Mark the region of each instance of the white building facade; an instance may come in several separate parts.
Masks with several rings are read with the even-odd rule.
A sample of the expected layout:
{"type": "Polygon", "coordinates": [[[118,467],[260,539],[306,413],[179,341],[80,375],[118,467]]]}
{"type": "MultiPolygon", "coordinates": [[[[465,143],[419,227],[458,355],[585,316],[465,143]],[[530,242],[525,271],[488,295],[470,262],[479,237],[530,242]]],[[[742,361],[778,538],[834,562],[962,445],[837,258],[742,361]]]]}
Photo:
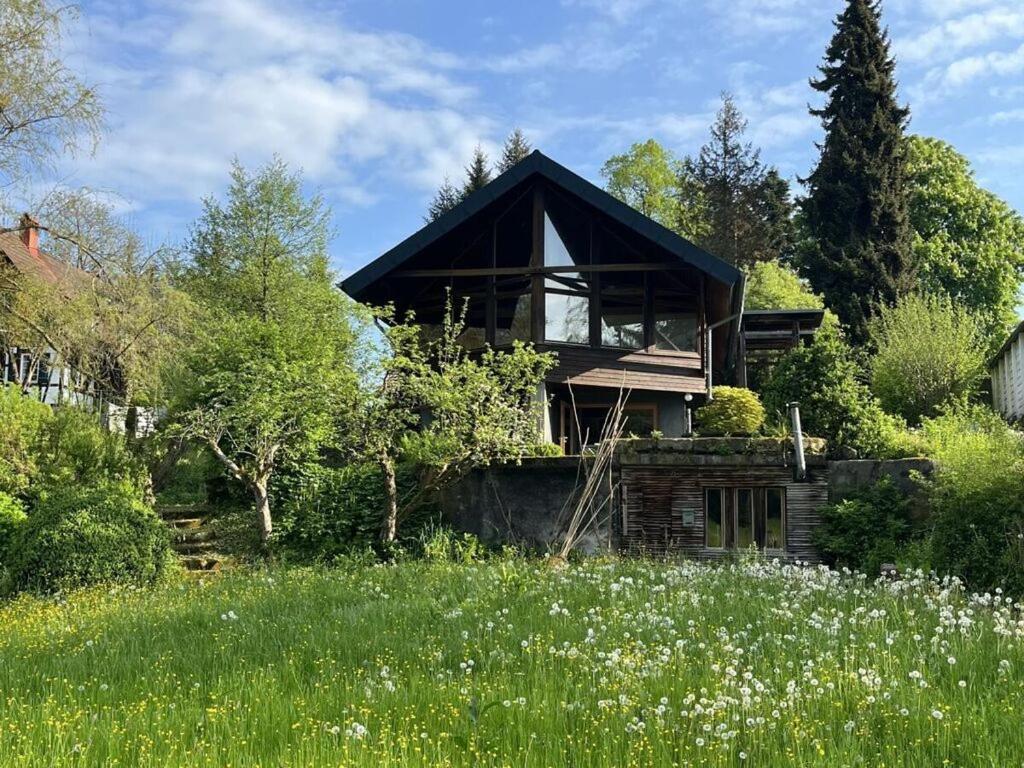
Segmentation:
{"type": "Polygon", "coordinates": [[[1009,337],[990,365],[993,401],[994,408],[1006,419],[1011,422],[1024,421],[1024,322],[1022,322],[1009,337]]]}

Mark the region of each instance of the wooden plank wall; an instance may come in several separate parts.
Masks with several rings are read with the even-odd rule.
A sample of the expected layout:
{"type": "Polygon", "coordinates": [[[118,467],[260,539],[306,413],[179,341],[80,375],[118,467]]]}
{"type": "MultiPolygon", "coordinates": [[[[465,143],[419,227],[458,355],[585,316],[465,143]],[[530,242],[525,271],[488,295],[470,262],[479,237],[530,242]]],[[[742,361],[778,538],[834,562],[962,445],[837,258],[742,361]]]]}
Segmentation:
{"type": "Polygon", "coordinates": [[[715,466],[623,467],[621,473],[622,548],[628,551],[641,551],[656,555],[676,553],[702,559],[714,559],[733,554],[731,550],[712,550],[705,548],[704,491],[706,487],[781,487],[786,489],[785,558],[818,563],[820,559],[811,542],[812,530],[820,522],[819,510],[827,504],[827,473],[822,470],[811,470],[807,481],[795,482],[792,468],[768,466],[715,466]],[[691,517],[693,525],[685,525],[691,517]]]}
{"type": "Polygon", "coordinates": [[[546,345],[542,349],[552,349],[558,352],[556,367],[548,374],[547,381],[554,383],[570,383],[577,385],[615,387],[672,392],[704,393],[706,386],[698,356],[659,354],[546,345]]]}

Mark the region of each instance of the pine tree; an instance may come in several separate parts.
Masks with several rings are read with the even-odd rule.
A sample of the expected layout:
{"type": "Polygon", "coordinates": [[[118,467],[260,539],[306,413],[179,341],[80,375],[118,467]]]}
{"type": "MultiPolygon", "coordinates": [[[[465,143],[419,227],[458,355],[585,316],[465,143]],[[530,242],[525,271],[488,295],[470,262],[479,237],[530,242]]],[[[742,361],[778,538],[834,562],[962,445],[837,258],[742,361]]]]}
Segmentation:
{"type": "Polygon", "coordinates": [[[867,337],[868,322],[881,305],[892,305],[899,295],[912,288],[911,233],[908,211],[904,130],[910,112],[896,101],[895,61],[890,57],[888,35],[881,29],[879,0],[851,0],[834,22],[836,29],[819,70],[822,76],[810,84],[815,90],[829,95],[825,108],[810,112],[821,119],[826,134],[818,164],[805,182],[809,191],[802,203],[810,244],[800,255],[801,271],[849,329],[851,340],[862,343],[867,337]]]}
{"type": "Polygon", "coordinates": [[[505,141],[502,154],[497,166],[497,173],[503,173],[531,154],[532,148],[520,128],[515,128],[505,141]]]}
{"type": "Polygon", "coordinates": [[[477,144],[470,165],[465,168],[466,180],[461,193],[463,199],[469,195],[487,185],[491,180],[491,172],[488,158],[481,147],[477,144]]]}
{"type": "Polygon", "coordinates": [[[427,223],[432,222],[454,208],[461,201],[460,192],[452,185],[448,176],[445,176],[444,182],[438,190],[431,202],[428,208],[428,213],[424,218],[427,223]]]}
{"type": "Polygon", "coordinates": [[[722,95],[722,105],[710,130],[711,138],[701,149],[696,158],[686,158],[684,169],[692,183],[680,186],[683,210],[701,210],[705,229],[695,240],[708,251],[736,265],[748,267],[757,262],[776,259],[782,256],[791,215],[788,184],[774,168],[766,166],[760,159],[760,151],[744,140],[747,122],[728,93],[722,95]],[[688,199],[687,189],[700,199],[688,199]]]}

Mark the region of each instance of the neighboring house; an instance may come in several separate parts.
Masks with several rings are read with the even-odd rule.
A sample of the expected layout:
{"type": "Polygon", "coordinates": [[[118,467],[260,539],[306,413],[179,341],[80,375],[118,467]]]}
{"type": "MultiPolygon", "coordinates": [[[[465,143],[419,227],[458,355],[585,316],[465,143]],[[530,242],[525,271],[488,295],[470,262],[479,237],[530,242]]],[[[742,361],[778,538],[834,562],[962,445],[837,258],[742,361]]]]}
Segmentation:
{"type": "Polygon", "coordinates": [[[461,339],[469,348],[510,346],[514,340],[533,341],[539,350],[556,351],[558,360],[538,396],[549,404],[544,425],[545,436],[571,454],[578,451],[581,441],[594,440],[621,388],[629,390],[626,432],[642,436],[657,431],[670,438],[685,434],[687,409],[704,402],[717,384],[746,384],[746,355],[770,354],[810,336],[821,322],[821,310],[743,313],[744,276],[740,270],[701,249],[536,151],[524,160],[346,280],[341,287],[356,300],[373,305],[394,304],[399,314],[414,310],[418,322],[427,326],[441,323],[449,289],[458,309],[468,300],[467,327],[461,339]]]}
{"type": "Polygon", "coordinates": [[[993,404],[996,410],[1007,420],[1013,422],[1024,421],[1024,322],[1021,322],[1005,342],[990,364],[993,404]]]}
{"type": "MultiPolygon", "coordinates": [[[[61,359],[54,349],[20,345],[18,339],[9,337],[4,328],[0,328],[0,382],[17,384],[25,392],[35,395],[41,401],[51,405],[71,403],[94,408],[98,404],[95,389],[92,383],[61,359]]],[[[38,224],[26,213],[15,230],[0,233],[0,269],[8,269],[28,279],[41,281],[64,291],[72,291],[74,283],[86,277],[84,272],[40,250],[38,224]]]]}

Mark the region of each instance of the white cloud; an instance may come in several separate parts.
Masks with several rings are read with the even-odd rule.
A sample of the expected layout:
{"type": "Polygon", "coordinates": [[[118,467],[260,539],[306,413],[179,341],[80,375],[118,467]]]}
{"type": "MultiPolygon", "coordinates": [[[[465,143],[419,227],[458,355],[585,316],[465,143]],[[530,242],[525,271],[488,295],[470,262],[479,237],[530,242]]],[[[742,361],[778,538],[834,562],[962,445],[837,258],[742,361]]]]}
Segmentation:
{"type": "Polygon", "coordinates": [[[194,200],[223,186],[228,161],[235,155],[248,164],[261,163],[276,152],[347,205],[370,205],[380,194],[366,185],[402,184],[425,190],[435,186],[446,172],[462,166],[475,144],[487,138],[494,126],[471,106],[475,91],[457,79],[463,62],[408,35],[356,31],[335,15],[308,16],[302,9],[254,0],[192,0],[176,5],[158,0],[132,22],[94,12],[87,20],[90,36],[78,39],[84,71],[100,83],[109,109],[109,134],[94,159],[77,162],[78,173],[142,198],[194,200]]]}
{"type": "Polygon", "coordinates": [[[901,62],[922,62],[933,61],[938,58],[951,58],[960,52],[981,46],[1006,37],[1015,38],[1024,37],[1024,7],[1016,5],[1012,6],[997,7],[958,18],[949,19],[928,28],[921,33],[908,35],[897,40],[894,47],[898,58],[901,62]]]}
{"type": "Polygon", "coordinates": [[[998,125],[1019,122],[1024,122],[1024,108],[1019,108],[1015,109],[997,112],[991,115],[988,120],[989,124],[998,125]]]}
{"type": "Polygon", "coordinates": [[[955,61],[948,65],[942,73],[941,82],[952,89],[964,86],[976,80],[990,76],[1005,76],[1017,74],[1024,71],[1024,43],[1015,50],[1006,52],[1000,51],[992,51],[987,53],[971,56],[955,61]]]}

